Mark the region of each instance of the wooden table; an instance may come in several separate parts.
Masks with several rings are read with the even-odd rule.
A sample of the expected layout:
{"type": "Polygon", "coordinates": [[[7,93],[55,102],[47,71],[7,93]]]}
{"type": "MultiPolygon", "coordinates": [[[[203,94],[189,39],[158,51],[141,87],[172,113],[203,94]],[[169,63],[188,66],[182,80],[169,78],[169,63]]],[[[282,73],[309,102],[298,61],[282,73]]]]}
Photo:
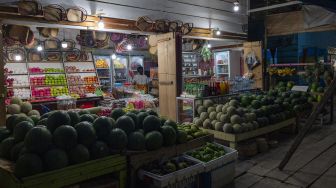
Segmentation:
{"type": "Polygon", "coordinates": [[[269,133],[291,125],[295,125],[296,123],[296,118],[292,118],[282,122],[264,127],[251,131],[243,133],[237,134],[226,133],[218,131],[206,129],[202,129],[205,131],[214,135],[215,139],[226,141],[228,141],[230,147],[236,149],[239,141],[243,141],[252,138],[269,133]]]}

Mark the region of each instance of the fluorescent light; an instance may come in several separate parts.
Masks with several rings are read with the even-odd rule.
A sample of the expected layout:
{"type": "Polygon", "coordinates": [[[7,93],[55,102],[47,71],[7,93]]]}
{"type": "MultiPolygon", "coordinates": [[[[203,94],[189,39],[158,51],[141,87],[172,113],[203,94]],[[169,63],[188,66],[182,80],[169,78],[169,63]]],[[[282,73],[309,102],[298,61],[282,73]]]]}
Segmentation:
{"type": "Polygon", "coordinates": [[[21,61],[22,60],[22,56],[20,54],[16,54],[14,57],[15,61],[21,61]]]}
{"type": "Polygon", "coordinates": [[[212,47],[211,44],[207,44],[207,48],[211,48],[212,47]]]}
{"type": "Polygon", "coordinates": [[[100,29],[104,29],[105,25],[101,17],[100,20],[98,23],[98,28],[100,29]]]}
{"type": "Polygon", "coordinates": [[[219,30],[217,30],[216,33],[217,36],[221,35],[221,31],[219,30]]]}
{"type": "Polygon", "coordinates": [[[114,61],[117,57],[116,54],[112,54],[111,57],[114,61]]]}
{"type": "Polygon", "coordinates": [[[132,45],[128,44],[127,46],[127,50],[130,51],[133,49],[132,45]]]}
{"type": "Polygon", "coordinates": [[[235,3],[234,1],[234,5],[233,8],[234,12],[238,12],[240,8],[239,6],[239,2],[237,0],[235,3]]]}
{"type": "Polygon", "coordinates": [[[42,51],[43,49],[42,45],[38,45],[36,49],[38,50],[36,51],[42,51]]]}
{"type": "Polygon", "coordinates": [[[68,43],[66,41],[62,41],[61,45],[63,49],[64,48],[68,48],[68,43]]]}

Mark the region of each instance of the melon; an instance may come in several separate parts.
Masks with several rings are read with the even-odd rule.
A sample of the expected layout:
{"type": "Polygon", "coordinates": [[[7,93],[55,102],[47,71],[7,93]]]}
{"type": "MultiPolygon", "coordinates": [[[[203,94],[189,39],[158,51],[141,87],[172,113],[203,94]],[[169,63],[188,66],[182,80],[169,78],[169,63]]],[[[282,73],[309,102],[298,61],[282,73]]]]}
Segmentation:
{"type": "Polygon", "coordinates": [[[229,123],[225,123],[223,127],[223,132],[228,133],[233,133],[233,128],[232,124],[229,123]]]}
{"type": "Polygon", "coordinates": [[[188,138],[188,134],[184,131],[180,130],[178,130],[177,135],[177,143],[182,144],[187,142],[188,141],[187,136],[188,138]]]}
{"type": "Polygon", "coordinates": [[[116,128],[112,130],[111,131],[106,141],[106,142],[110,147],[111,149],[116,150],[124,150],[126,148],[128,140],[127,135],[123,130],[119,128],[116,128]]]}
{"type": "Polygon", "coordinates": [[[11,134],[11,132],[7,129],[8,128],[0,127],[0,142],[1,142],[5,139],[9,137],[11,134]]]}
{"type": "Polygon", "coordinates": [[[12,148],[10,152],[10,159],[15,162],[16,162],[19,157],[21,151],[24,147],[24,142],[20,142],[16,144],[12,147],[12,148]]]}
{"type": "Polygon", "coordinates": [[[203,112],[206,112],[207,110],[208,109],[204,106],[200,106],[197,108],[197,112],[199,115],[203,112]]]}
{"type": "Polygon", "coordinates": [[[16,143],[23,141],[26,135],[34,126],[31,122],[26,121],[22,121],[24,122],[21,122],[16,125],[15,126],[13,132],[13,136],[15,140],[15,142],[18,142],[16,143]]]}
{"type": "Polygon", "coordinates": [[[109,148],[107,144],[103,142],[99,141],[96,141],[90,148],[89,150],[90,152],[91,159],[97,159],[105,157],[109,155],[109,148]]]}
{"type": "MultiPolygon", "coordinates": [[[[116,128],[122,129],[127,135],[134,131],[135,130],[135,126],[134,122],[132,118],[128,116],[122,116],[118,118],[116,122],[116,128]]],[[[157,116],[156,118],[158,119],[157,116]]]]}
{"type": "Polygon", "coordinates": [[[77,112],[73,111],[69,111],[67,112],[70,118],[71,124],[69,125],[74,126],[76,125],[76,124],[80,122],[80,116],[77,112]]]}
{"type": "Polygon", "coordinates": [[[227,114],[231,117],[233,115],[237,114],[236,108],[233,106],[229,106],[227,109],[227,114]]]}
{"type": "Polygon", "coordinates": [[[16,163],[14,170],[14,174],[19,178],[31,176],[43,172],[43,163],[41,159],[38,155],[30,153],[26,153],[19,157],[19,158],[16,163]]]}
{"type": "Polygon", "coordinates": [[[77,140],[78,136],[76,130],[76,129],[69,125],[63,125],[59,127],[53,132],[53,141],[56,146],[61,149],[68,150],[72,149],[73,148],[77,145],[77,140]]]}
{"type": "Polygon", "coordinates": [[[146,142],[145,137],[141,132],[135,131],[137,132],[132,132],[128,137],[128,149],[133,150],[139,151],[147,149],[146,148],[146,142]]]}
{"type": "Polygon", "coordinates": [[[34,127],[28,132],[24,140],[24,144],[27,151],[39,153],[44,153],[49,147],[52,143],[52,135],[48,129],[44,127],[34,127]]]}
{"type": "Polygon", "coordinates": [[[204,120],[203,121],[209,117],[209,114],[206,112],[202,112],[200,115],[200,119],[204,120]]]}
{"type": "Polygon", "coordinates": [[[160,117],[161,123],[162,127],[167,120],[167,118],[162,116],[160,117]]]}
{"type": "Polygon", "coordinates": [[[71,125],[71,120],[67,112],[65,111],[56,111],[49,116],[47,120],[47,127],[51,133],[53,133],[55,129],[59,127],[59,126],[66,125],[71,125]]]}
{"type": "Polygon", "coordinates": [[[45,169],[48,171],[59,169],[66,167],[68,164],[69,163],[67,153],[64,151],[60,149],[51,149],[43,155],[43,160],[45,165],[45,169]]]}
{"type": "Polygon", "coordinates": [[[16,118],[15,119],[13,123],[13,130],[15,126],[20,123],[24,121],[27,121],[34,125],[34,121],[30,118],[26,116],[20,115],[16,118]]]}
{"type": "Polygon", "coordinates": [[[171,120],[167,120],[164,125],[164,126],[168,126],[172,127],[175,131],[176,133],[177,129],[178,131],[177,124],[176,122],[171,120]]]}
{"type": "Polygon", "coordinates": [[[159,118],[155,116],[151,115],[150,115],[146,117],[143,122],[143,129],[145,133],[151,132],[152,131],[159,131],[161,126],[160,127],[161,123],[161,122],[159,118]]]}
{"type": "Polygon", "coordinates": [[[12,132],[15,125],[14,123],[16,118],[19,116],[17,115],[12,115],[8,117],[7,116],[6,123],[6,128],[11,132],[12,132]]]}
{"type": "Polygon", "coordinates": [[[80,116],[84,114],[91,114],[89,110],[85,109],[84,110],[80,110],[78,113],[80,116]]]}
{"type": "Polygon", "coordinates": [[[9,137],[5,139],[0,143],[0,157],[4,158],[9,160],[11,156],[11,150],[14,146],[15,145],[15,141],[13,137],[9,137]]]}
{"type": "Polygon", "coordinates": [[[15,97],[11,98],[10,103],[10,104],[14,104],[21,105],[22,104],[22,100],[18,97],[13,96],[15,97]]]}
{"type": "Polygon", "coordinates": [[[216,112],[216,108],[214,107],[209,107],[207,110],[208,114],[210,114],[212,112],[216,112]]]}
{"type": "Polygon", "coordinates": [[[145,112],[141,112],[137,114],[137,118],[138,122],[137,121],[136,129],[143,129],[143,122],[146,117],[150,115],[149,114],[145,112]]]}
{"type": "Polygon", "coordinates": [[[94,119],[94,120],[100,117],[96,114],[90,114],[94,119]]]}
{"type": "Polygon", "coordinates": [[[110,117],[111,117],[115,120],[116,120],[120,117],[126,114],[125,113],[123,110],[124,109],[118,108],[114,108],[116,109],[113,109],[110,115],[110,117]]]}
{"type": "Polygon", "coordinates": [[[133,113],[129,112],[124,115],[127,116],[131,118],[132,118],[133,121],[135,126],[137,125],[138,121],[137,115],[133,113]]]}
{"type": "Polygon", "coordinates": [[[32,112],[32,107],[31,103],[27,102],[23,102],[20,106],[21,106],[21,112],[25,113],[26,114],[30,112],[31,110],[32,112]]]}
{"type": "Polygon", "coordinates": [[[233,99],[229,101],[229,105],[234,107],[238,107],[239,106],[239,102],[237,100],[233,99]]]}
{"type": "Polygon", "coordinates": [[[233,124],[241,124],[242,122],[242,120],[240,116],[238,115],[233,115],[232,117],[231,115],[230,122],[233,124]]]}
{"type": "Polygon", "coordinates": [[[96,132],[97,138],[101,140],[106,140],[109,135],[110,131],[117,126],[115,126],[115,122],[112,118],[110,119],[107,117],[103,116],[98,118],[94,121],[93,126],[96,132]]]}
{"type": "Polygon", "coordinates": [[[37,125],[38,121],[39,123],[40,117],[36,115],[33,115],[31,116],[30,117],[34,123],[34,125],[37,125]]]}
{"type": "Polygon", "coordinates": [[[156,113],[154,110],[150,109],[146,111],[149,115],[153,115],[158,117],[157,111],[156,113]]]}
{"type": "Polygon", "coordinates": [[[165,146],[170,146],[175,145],[176,141],[176,131],[173,127],[169,126],[168,126],[164,125],[166,126],[162,126],[161,131],[161,133],[163,137],[163,142],[165,146]]]}
{"type": "Polygon", "coordinates": [[[211,129],[215,130],[213,129],[215,129],[215,125],[217,122],[217,120],[212,120],[211,123],[211,129]]]}
{"type": "Polygon", "coordinates": [[[47,122],[47,118],[43,118],[45,119],[41,119],[35,124],[38,125],[42,125],[46,126],[47,122]]]}
{"type": "Polygon", "coordinates": [[[36,115],[36,116],[40,117],[40,112],[36,110],[31,110],[30,113],[29,111],[27,115],[30,116],[36,115]]]}
{"type": "Polygon", "coordinates": [[[227,110],[229,106],[230,105],[226,104],[222,107],[222,112],[225,113],[227,113],[227,110]]]}
{"type": "Polygon", "coordinates": [[[204,120],[203,124],[203,128],[210,129],[211,127],[211,120],[209,119],[205,119],[207,120],[204,120]]]}
{"type": "Polygon", "coordinates": [[[89,160],[90,160],[90,155],[89,151],[84,145],[78,144],[77,146],[72,149],[68,152],[68,157],[70,164],[78,164],[83,163],[89,160]]]}
{"type": "Polygon", "coordinates": [[[146,149],[149,150],[155,150],[160,149],[163,144],[163,137],[160,132],[156,131],[151,131],[153,132],[148,132],[145,137],[146,143],[146,149]]]}
{"type": "Polygon", "coordinates": [[[203,121],[200,119],[198,119],[194,122],[197,127],[202,127],[203,125],[203,121]]]}
{"type": "Polygon", "coordinates": [[[213,101],[209,99],[205,100],[204,99],[203,105],[206,107],[204,108],[208,108],[214,105],[213,101]]]}
{"type": "Polygon", "coordinates": [[[224,114],[220,116],[220,120],[218,121],[225,123],[229,123],[230,121],[230,116],[228,114],[224,114]]]}
{"type": "Polygon", "coordinates": [[[223,106],[225,105],[220,104],[216,106],[216,112],[218,113],[222,112],[223,106]]]}
{"type": "Polygon", "coordinates": [[[215,111],[211,111],[213,112],[210,112],[209,117],[210,120],[216,120],[217,116],[217,113],[215,111]]]}
{"type": "Polygon", "coordinates": [[[218,114],[217,112],[216,118],[219,122],[220,121],[220,117],[225,113],[220,112],[218,114]]]}
{"type": "Polygon", "coordinates": [[[53,113],[57,111],[52,111],[50,112],[44,113],[40,118],[42,119],[47,118],[53,113]]]}
{"type": "Polygon", "coordinates": [[[86,122],[81,122],[74,126],[77,132],[78,138],[78,143],[82,144],[88,147],[90,147],[96,140],[96,133],[94,128],[91,123],[84,121],[86,122]]]}
{"type": "Polygon", "coordinates": [[[16,104],[11,104],[7,106],[7,113],[9,114],[13,114],[11,115],[15,114],[19,114],[21,112],[21,108],[20,105],[16,104]]]}
{"type": "Polygon", "coordinates": [[[95,119],[94,118],[91,114],[82,114],[84,115],[80,115],[80,122],[82,122],[86,121],[92,123],[93,123],[95,119]]]}
{"type": "Polygon", "coordinates": [[[243,127],[239,124],[234,124],[233,127],[233,132],[236,133],[242,133],[243,131],[243,127]]]}
{"type": "Polygon", "coordinates": [[[215,124],[215,128],[213,128],[217,131],[223,131],[223,123],[221,122],[216,122],[215,124]]]}

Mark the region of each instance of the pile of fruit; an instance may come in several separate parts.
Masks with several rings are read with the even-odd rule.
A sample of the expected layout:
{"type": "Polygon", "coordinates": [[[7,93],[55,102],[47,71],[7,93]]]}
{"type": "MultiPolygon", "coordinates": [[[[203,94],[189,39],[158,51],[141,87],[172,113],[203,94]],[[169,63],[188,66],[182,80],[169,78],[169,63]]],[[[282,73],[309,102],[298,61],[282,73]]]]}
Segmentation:
{"type": "Polygon", "coordinates": [[[50,75],[45,75],[47,76],[37,77],[31,77],[30,80],[31,85],[37,85],[35,86],[46,85],[65,85],[67,84],[65,75],[60,75],[56,76],[50,75]]]}
{"type": "Polygon", "coordinates": [[[257,95],[253,94],[245,94],[230,98],[228,102],[224,104],[215,104],[210,100],[204,100],[203,104],[198,106],[197,110],[198,116],[193,120],[196,126],[223,132],[228,133],[234,133],[236,134],[251,131],[266,126],[281,122],[294,117],[296,113],[299,113],[312,108],[312,104],[307,100],[311,97],[309,93],[297,92],[292,92],[287,88],[280,87],[276,90],[271,90],[266,93],[257,95]]]}
{"type": "MultiPolygon", "coordinates": [[[[193,123],[189,123],[188,122],[184,123],[183,123],[179,125],[178,126],[178,130],[179,130],[186,133],[186,137],[187,141],[201,137],[207,135],[207,133],[206,132],[202,130],[193,123]]],[[[181,137],[179,137],[185,139],[185,136],[181,137]]],[[[184,134],[183,132],[182,134],[184,134]]]]}
{"type": "Polygon", "coordinates": [[[188,155],[199,160],[203,162],[208,162],[212,160],[216,159],[226,154],[226,152],[223,147],[220,146],[213,143],[206,143],[205,145],[200,148],[193,151],[187,152],[187,156],[188,155]]]}
{"type": "Polygon", "coordinates": [[[195,162],[188,160],[182,157],[177,157],[167,161],[155,161],[149,164],[144,166],[143,169],[144,170],[157,175],[163,176],[174,172],[180,170],[187,168],[195,164],[195,162]]]}
{"type": "Polygon", "coordinates": [[[10,160],[15,162],[14,174],[18,177],[25,177],[40,173],[44,171],[50,171],[63,168],[69,165],[82,163],[86,161],[100,158],[126,150],[144,151],[145,150],[157,150],[164,146],[172,146],[178,143],[185,143],[187,135],[184,131],[178,129],[176,123],[158,116],[158,114],[152,110],[148,110],[125,112],[121,109],[114,109],[108,118],[104,116],[100,117],[95,114],[91,114],[89,110],[82,110],[78,112],[72,111],[54,111],[44,114],[40,117],[37,111],[31,109],[31,105],[27,103],[23,103],[19,100],[15,99],[8,108],[8,112],[12,114],[8,116],[6,123],[6,129],[0,130],[0,157],[10,160]],[[21,112],[28,114],[16,114],[21,112]]]}
{"type": "Polygon", "coordinates": [[[105,59],[97,59],[96,62],[96,68],[109,68],[108,64],[105,59]]]}
{"type": "Polygon", "coordinates": [[[29,68],[30,73],[63,73],[64,71],[63,69],[59,68],[46,68],[32,67],[33,68],[29,68]]]}
{"type": "Polygon", "coordinates": [[[32,88],[32,96],[36,98],[49,97],[55,97],[63,95],[68,95],[68,89],[67,87],[57,86],[55,87],[37,88],[32,88]]]}
{"type": "Polygon", "coordinates": [[[285,68],[269,68],[269,74],[271,75],[286,76],[290,76],[295,74],[296,73],[296,69],[295,68],[291,68],[287,67],[285,68]]]}

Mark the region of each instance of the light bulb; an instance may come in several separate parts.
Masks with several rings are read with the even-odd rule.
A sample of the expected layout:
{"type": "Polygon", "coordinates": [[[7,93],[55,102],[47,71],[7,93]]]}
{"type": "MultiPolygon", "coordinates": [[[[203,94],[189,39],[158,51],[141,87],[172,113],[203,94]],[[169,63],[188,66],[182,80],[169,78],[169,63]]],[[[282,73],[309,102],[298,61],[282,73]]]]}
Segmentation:
{"type": "Polygon", "coordinates": [[[42,45],[38,45],[37,47],[37,51],[42,51],[43,49],[42,45]]]}
{"type": "Polygon", "coordinates": [[[21,61],[22,60],[22,56],[20,54],[16,54],[14,57],[15,61],[21,61]]]}
{"type": "Polygon", "coordinates": [[[237,1],[238,2],[234,2],[234,7],[233,8],[234,12],[238,12],[240,8],[239,6],[239,2],[237,1]]]}
{"type": "Polygon", "coordinates": [[[212,47],[211,44],[207,44],[207,48],[211,48],[212,47]]]}
{"type": "Polygon", "coordinates": [[[216,33],[217,36],[221,35],[221,31],[217,30],[216,33]]]}
{"type": "Polygon", "coordinates": [[[101,17],[100,20],[98,23],[98,28],[100,29],[104,29],[105,25],[101,17]]]}
{"type": "Polygon", "coordinates": [[[61,43],[62,48],[68,48],[68,43],[64,41],[61,43]]]}
{"type": "Polygon", "coordinates": [[[114,61],[117,57],[116,54],[112,54],[111,57],[114,61]]]}
{"type": "Polygon", "coordinates": [[[127,46],[127,50],[130,51],[131,51],[133,47],[131,46],[133,45],[128,44],[127,46]]]}
{"type": "Polygon", "coordinates": [[[148,37],[145,37],[146,42],[148,39],[148,37]]]}

